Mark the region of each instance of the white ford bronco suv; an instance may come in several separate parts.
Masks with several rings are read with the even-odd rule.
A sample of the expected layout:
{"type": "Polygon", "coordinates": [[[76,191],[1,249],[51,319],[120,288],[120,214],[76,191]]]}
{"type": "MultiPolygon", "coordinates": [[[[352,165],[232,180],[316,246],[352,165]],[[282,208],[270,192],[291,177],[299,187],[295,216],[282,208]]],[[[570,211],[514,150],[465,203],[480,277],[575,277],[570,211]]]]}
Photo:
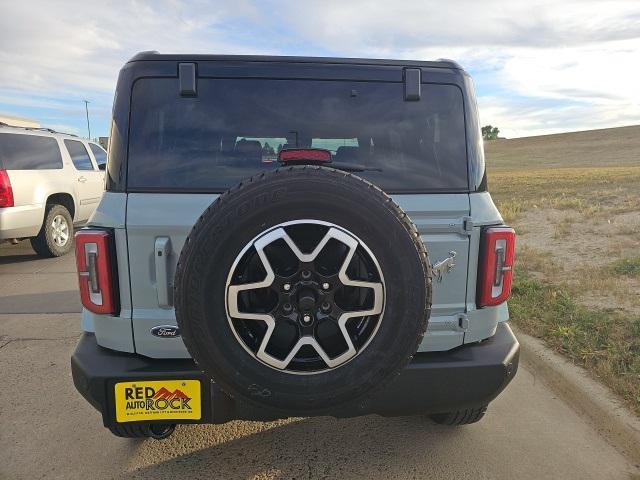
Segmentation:
{"type": "Polygon", "coordinates": [[[121,69],[114,101],[105,193],[88,226],[75,235],[84,333],[70,362],[76,389],[102,414],[103,424],[118,436],[165,438],[178,424],[221,423],[236,419],[269,420],[291,416],[428,415],[436,422],[455,426],[480,420],[489,404],[516,375],[520,347],[507,323],[515,240],[514,231],[505,225],[487,190],[482,141],[472,80],[456,62],[248,56],[170,55],[147,52],[136,55],[121,69]]]}

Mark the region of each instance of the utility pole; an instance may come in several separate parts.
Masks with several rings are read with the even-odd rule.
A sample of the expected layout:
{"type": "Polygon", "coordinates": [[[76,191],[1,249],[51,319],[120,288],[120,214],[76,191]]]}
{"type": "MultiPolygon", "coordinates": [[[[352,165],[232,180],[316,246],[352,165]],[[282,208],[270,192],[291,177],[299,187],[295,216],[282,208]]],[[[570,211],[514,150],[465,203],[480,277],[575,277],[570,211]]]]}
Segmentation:
{"type": "Polygon", "coordinates": [[[86,116],[88,132],[88,136],[89,140],[91,138],[90,125],[89,120],[88,105],[89,101],[85,100],[83,100],[85,104],[86,116]]]}

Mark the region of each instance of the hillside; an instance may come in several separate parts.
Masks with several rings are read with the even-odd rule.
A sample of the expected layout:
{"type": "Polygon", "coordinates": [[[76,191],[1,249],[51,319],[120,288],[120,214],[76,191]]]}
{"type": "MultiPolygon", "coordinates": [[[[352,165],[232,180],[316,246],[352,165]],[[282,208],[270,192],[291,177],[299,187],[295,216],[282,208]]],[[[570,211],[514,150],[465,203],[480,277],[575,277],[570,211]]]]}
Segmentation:
{"type": "Polygon", "coordinates": [[[640,165],[640,125],[632,126],[556,134],[521,138],[486,141],[484,143],[487,166],[490,171],[519,169],[520,167],[531,168],[583,167],[640,165]]]}

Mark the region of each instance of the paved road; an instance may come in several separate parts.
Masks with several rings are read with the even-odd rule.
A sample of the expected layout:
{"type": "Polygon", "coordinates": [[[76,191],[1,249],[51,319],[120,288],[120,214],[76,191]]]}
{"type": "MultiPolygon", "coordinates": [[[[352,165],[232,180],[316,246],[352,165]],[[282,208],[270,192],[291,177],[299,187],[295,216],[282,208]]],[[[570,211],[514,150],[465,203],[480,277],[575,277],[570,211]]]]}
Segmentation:
{"type": "Polygon", "coordinates": [[[100,416],[73,390],[68,361],[79,335],[79,308],[72,256],[50,260],[36,260],[27,243],[16,246],[0,246],[0,463],[0,479],[65,478],[185,479],[288,478],[402,479],[413,478],[533,479],[550,478],[575,479],[618,479],[640,478],[640,470],[626,461],[595,430],[550,391],[531,369],[524,365],[508,390],[492,404],[485,420],[476,425],[454,429],[437,426],[421,416],[387,419],[374,416],[342,420],[329,418],[297,419],[271,423],[233,422],[220,426],[180,427],[168,441],[139,441],[115,438],[101,426],[100,416]]]}

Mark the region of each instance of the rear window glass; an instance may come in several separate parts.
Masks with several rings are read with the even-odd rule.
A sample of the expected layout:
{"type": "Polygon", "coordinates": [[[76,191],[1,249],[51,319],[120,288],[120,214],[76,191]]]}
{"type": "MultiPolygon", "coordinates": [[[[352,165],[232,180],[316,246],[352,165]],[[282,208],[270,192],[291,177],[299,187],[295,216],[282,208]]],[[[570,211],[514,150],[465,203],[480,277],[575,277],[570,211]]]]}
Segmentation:
{"type": "Polygon", "coordinates": [[[277,152],[284,148],[326,148],[332,152],[333,162],[361,170],[358,174],[389,192],[468,190],[466,149],[462,92],[454,85],[423,84],[421,101],[405,102],[403,83],[253,79],[198,79],[198,97],[180,97],[177,79],[141,79],[135,83],[132,102],[128,167],[128,189],[173,189],[200,191],[222,191],[261,171],[277,168],[277,152]]]}
{"type": "Polygon", "coordinates": [[[28,170],[51,169],[62,169],[62,160],[59,147],[57,142],[54,138],[32,135],[0,133],[0,168],[7,170],[28,170]]]}
{"type": "Polygon", "coordinates": [[[89,144],[89,145],[92,151],[99,169],[101,165],[105,165],[107,161],[107,154],[104,149],[95,144],[89,144]]]}
{"type": "Polygon", "coordinates": [[[94,170],[94,168],[88,153],[85,147],[81,142],[73,140],[64,140],[64,143],[74,165],[77,170],[94,170]]]}

